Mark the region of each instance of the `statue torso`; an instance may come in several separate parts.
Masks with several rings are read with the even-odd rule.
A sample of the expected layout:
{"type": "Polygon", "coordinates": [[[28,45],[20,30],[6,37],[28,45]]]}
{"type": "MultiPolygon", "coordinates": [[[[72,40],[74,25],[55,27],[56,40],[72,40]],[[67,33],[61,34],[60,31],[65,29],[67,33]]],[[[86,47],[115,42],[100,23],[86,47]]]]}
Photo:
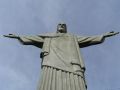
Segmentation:
{"type": "Polygon", "coordinates": [[[46,38],[46,39],[43,46],[43,52],[45,51],[49,53],[48,55],[43,58],[43,62],[42,65],[44,65],[53,66],[53,67],[68,71],[74,72],[74,70],[72,64],[73,63],[78,64],[79,67],[80,63],[80,59],[79,61],[80,57],[79,59],[80,52],[79,54],[78,49],[79,48],[76,39],[75,41],[75,36],[70,34],[61,34],[63,33],[59,34],[59,37],[51,38],[46,38]]]}

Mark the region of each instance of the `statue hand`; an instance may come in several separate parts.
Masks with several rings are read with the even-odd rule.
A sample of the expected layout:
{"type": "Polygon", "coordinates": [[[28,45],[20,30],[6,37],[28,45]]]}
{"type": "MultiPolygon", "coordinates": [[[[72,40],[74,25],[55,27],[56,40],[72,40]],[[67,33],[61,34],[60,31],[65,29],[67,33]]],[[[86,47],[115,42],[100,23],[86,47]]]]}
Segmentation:
{"type": "Polygon", "coordinates": [[[13,38],[19,39],[18,38],[20,37],[18,36],[13,34],[9,34],[7,35],[3,35],[4,37],[13,38]]]}
{"type": "Polygon", "coordinates": [[[109,32],[105,34],[104,33],[104,37],[108,37],[113,36],[119,34],[119,32],[116,32],[113,31],[109,32]]]}

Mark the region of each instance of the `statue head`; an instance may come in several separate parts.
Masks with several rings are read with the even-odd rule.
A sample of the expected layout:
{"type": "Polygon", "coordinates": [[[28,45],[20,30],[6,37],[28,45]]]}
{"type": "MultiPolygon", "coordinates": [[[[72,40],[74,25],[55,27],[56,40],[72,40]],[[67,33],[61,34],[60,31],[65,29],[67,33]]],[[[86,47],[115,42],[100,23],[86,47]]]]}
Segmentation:
{"type": "Polygon", "coordinates": [[[67,33],[67,27],[65,23],[59,23],[57,26],[57,33],[67,33]]]}

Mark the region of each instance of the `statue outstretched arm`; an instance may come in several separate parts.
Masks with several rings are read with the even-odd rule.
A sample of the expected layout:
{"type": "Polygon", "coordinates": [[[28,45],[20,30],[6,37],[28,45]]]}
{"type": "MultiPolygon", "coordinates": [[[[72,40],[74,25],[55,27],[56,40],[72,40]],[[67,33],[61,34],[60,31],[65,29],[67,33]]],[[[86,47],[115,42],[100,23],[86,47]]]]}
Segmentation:
{"type": "Polygon", "coordinates": [[[36,46],[40,48],[42,48],[42,47],[44,40],[42,37],[35,35],[37,36],[20,36],[13,34],[9,34],[7,35],[2,35],[5,37],[16,39],[17,39],[24,45],[32,45],[36,46]]]}
{"type": "Polygon", "coordinates": [[[111,31],[113,32],[109,32],[102,35],[94,36],[82,37],[78,37],[78,43],[81,48],[84,47],[90,46],[93,45],[99,44],[103,42],[104,42],[105,38],[117,35],[118,33],[119,35],[119,32],[115,32],[111,31]]]}

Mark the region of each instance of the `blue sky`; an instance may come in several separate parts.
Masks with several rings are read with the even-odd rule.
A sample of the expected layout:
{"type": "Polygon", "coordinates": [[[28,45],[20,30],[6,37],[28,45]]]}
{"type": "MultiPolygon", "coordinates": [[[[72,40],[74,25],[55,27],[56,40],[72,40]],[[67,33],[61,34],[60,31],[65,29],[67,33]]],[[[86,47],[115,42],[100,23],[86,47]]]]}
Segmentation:
{"type": "MultiPolygon", "coordinates": [[[[0,90],[36,90],[37,84],[40,77],[40,64],[41,60],[39,56],[41,50],[35,47],[31,46],[26,46],[22,45],[16,40],[6,38],[2,37],[3,34],[7,34],[12,33],[19,35],[34,35],[51,32],[56,32],[56,25],[61,21],[65,22],[68,26],[68,31],[76,35],[100,35],[106,32],[112,31],[112,30],[116,31],[120,31],[120,0],[73,0],[75,1],[67,0],[0,0],[0,56],[0,90]]],[[[82,49],[82,52],[87,70],[86,71],[86,78],[88,86],[88,90],[119,90],[120,86],[120,49],[119,51],[120,45],[120,37],[118,34],[117,36],[108,38],[106,40],[103,44],[88,47],[82,49]]]]}

